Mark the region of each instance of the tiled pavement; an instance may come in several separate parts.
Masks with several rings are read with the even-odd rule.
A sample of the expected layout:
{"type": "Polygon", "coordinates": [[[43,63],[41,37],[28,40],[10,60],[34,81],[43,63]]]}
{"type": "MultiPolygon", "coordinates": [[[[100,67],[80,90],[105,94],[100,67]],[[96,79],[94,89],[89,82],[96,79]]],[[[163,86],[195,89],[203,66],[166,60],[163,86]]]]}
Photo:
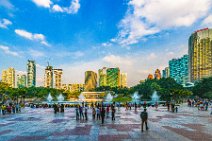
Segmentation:
{"type": "Polygon", "coordinates": [[[142,133],[141,132],[140,120],[139,115],[142,109],[138,109],[136,113],[133,108],[131,111],[127,111],[123,108],[117,110],[116,117],[116,121],[112,122],[110,117],[106,118],[104,125],[101,125],[101,121],[93,121],[91,118],[91,110],[89,110],[89,117],[88,121],[76,121],[74,109],[70,108],[65,109],[65,114],[60,113],[56,114],[53,113],[53,109],[36,109],[26,108],[22,110],[22,113],[18,114],[13,114],[4,116],[0,115],[0,141],[21,141],[38,140],[45,141],[52,140],[54,141],[65,140],[88,141],[117,141],[121,140],[126,141],[187,141],[191,140],[198,141],[212,141],[212,116],[209,115],[209,112],[199,111],[195,108],[191,108],[183,105],[179,108],[179,113],[173,113],[167,112],[165,107],[160,107],[157,111],[153,108],[148,108],[149,118],[149,122],[148,122],[150,130],[142,133]]]}

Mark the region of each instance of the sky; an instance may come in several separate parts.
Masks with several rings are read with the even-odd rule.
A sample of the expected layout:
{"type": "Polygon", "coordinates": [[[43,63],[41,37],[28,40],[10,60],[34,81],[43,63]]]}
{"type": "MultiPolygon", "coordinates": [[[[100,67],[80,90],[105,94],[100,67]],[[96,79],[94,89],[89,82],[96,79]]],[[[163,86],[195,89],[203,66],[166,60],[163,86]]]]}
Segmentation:
{"type": "Polygon", "coordinates": [[[146,79],[147,75],[154,72],[158,67],[161,70],[168,66],[168,61],[172,59],[181,57],[188,52],[188,38],[196,30],[212,26],[212,0],[0,0],[0,76],[2,70],[12,66],[18,71],[15,73],[26,73],[26,68],[27,60],[32,59],[36,61],[37,71],[37,86],[43,86],[44,76],[44,70],[48,62],[55,68],[63,69],[63,83],[84,83],[84,71],[91,70],[96,72],[103,67],[119,67],[122,72],[128,74],[128,85],[131,86],[138,84],[140,80],[146,79]]]}

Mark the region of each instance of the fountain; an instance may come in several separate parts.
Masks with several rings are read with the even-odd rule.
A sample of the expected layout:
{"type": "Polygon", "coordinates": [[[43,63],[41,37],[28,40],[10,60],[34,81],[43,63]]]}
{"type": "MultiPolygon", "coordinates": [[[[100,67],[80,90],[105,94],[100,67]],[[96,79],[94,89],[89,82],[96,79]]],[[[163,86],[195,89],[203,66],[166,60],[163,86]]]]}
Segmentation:
{"type": "Polygon", "coordinates": [[[51,93],[49,93],[47,99],[48,102],[51,102],[53,99],[51,95],[51,93]]]}
{"type": "Polygon", "coordinates": [[[154,91],[151,97],[151,101],[153,104],[157,104],[155,103],[159,102],[159,97],[156,91],[154,91]]]}
{"type": "Polygon", "coordinates": [[[61,93],[57,98],[58,101],[60,102],[64,101],[64,97],[61,93]]]}
{"type": "Polygon", "coordinates": [[[85,97],[84,97],[83,93],[81,93],[78,98],[80,102],[81,102],[85,101],[85,97]]]}
{"type": "Polygon", "coordinates": [[[113,99],[113,95],[112,97],[111,93],[108,93],[106,97],[105,98],[105,102],[111,102],[113,99]]]}
{"type": "Polygon", "coordinates": [[[134,92],[133,96],[132,97],[132,101],[133,103],[137,103],[140,99],[140,97],[138,93],[139,92],[134,92]]]}

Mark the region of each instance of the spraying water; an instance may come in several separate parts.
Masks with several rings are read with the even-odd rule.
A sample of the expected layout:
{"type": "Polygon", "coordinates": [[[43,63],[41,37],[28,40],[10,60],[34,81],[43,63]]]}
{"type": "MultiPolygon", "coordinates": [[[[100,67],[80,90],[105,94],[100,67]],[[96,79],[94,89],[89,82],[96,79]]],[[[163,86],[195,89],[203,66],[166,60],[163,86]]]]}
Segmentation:
{"type": "Polygon", "coordinates": [[[57,98],[57,100],[61,102],[64,101],[64,97],[61,93],[57,98]]]}
{"type": "Polygon", "coordinates": [[[154,91],[151,97],[152,104],[153,102],[154,104],[159,101],[159,97],[156,91],[154,91]]]}
{"type": "Polygon", "coordinates": [[[108,93],[105,99],[106,102],[111,102],[113,99],[112,95],[110,94],[112,93],[108,93]]]}
{"type": "Polygon", "coordinates": [[[85,99],[84,95],[81,93],[78,98],[80,102],[83,102],[85,99]]]}
{"type": "Polygon", "coordinates": [[[51,102],[53,99],[51,95],[51,93],[49,93],[47,99],[48,102],[51,102]]]}
{"type": "Polygon", "coordinates": [[[132,96],[132,102],[135,103],[139,101],[140,97],[138,93],[139,92],[134,92],[134,94],[132,96]]]}

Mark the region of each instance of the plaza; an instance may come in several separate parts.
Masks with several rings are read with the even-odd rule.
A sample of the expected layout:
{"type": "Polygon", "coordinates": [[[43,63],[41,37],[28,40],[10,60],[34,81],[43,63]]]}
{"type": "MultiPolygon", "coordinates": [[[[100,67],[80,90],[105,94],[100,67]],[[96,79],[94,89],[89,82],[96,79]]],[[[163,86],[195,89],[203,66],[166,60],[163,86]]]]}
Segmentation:
{"type": "Polygon", "coordinates": [[[136,112],[134,109],[125,111],[125,108],[116,109],[116,121],[111,121],[111,114],[105,119],[105,123],[103,126],[100,120],[98,121],[92,119],[92,110],[88,109],[88,121],[82,120],[76,121],[75,112],[75,108],[65,108],[65,113],[60,113],[54,114],[53,108],[24,108],[21,113],[14,114],[0,115],[0,141],[22,141],[37,140],[44,141],[53,140],[57,141],[61,140],[68,141],[105,141],[153,141],[208,141],[212,140],[211,129],[212,131],[212,117],[208,111],[198,111],[198,109],[194,107],[189,107],[185,104],[180,105],[178,113],[167,112],[166,107],[159,106],[158,111],[153,107],[148,107],[147,109],[149,116],[148,124],[149,130],[142,133],[141,128],[140,112],[144,109],[139,107],[136,112]]]}

